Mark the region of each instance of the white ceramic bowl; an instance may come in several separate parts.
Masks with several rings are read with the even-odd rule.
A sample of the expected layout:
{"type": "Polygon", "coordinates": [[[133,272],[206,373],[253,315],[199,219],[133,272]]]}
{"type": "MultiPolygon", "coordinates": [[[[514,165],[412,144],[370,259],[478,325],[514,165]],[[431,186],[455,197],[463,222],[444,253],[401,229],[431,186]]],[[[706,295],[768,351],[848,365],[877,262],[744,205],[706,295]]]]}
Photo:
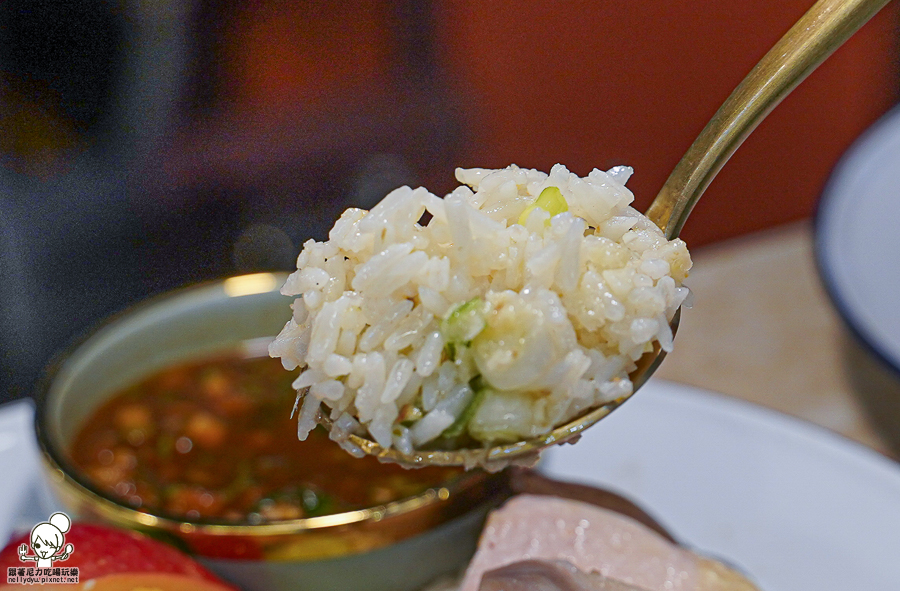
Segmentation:
{"type": "Polygon", "coordinates": [[[815,250],[820,273],[828,293],[853,335],[846,343],[846,369],[873,421],[896,448],[900,451],[900,108],[895,108],[882,118],[857,140],[836,167],[822,195],[815,220],[815,250]]]}

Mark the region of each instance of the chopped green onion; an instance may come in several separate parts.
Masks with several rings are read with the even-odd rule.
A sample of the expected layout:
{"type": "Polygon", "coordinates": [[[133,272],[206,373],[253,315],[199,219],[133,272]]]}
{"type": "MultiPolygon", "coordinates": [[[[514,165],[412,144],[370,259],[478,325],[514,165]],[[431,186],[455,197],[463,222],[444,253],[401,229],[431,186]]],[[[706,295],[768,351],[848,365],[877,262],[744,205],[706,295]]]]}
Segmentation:
{"type": "MultiPolygon", "coordinates": [[[[525,225],[529,216],[535,208],[539,208],[548,212],[552,217],[561,213],[568,211],[568,204],[558,187],[549,186],[542,191],[536,200],[523,211],[518,220],[519,225],[525,225]]],[[[544,224],[549,226],[549,219],[544,224]]]]}
{"type": "Polygon", "coordinates": [[[476,297],[452,309],[445,319],[441,322],[441,331],[445,341],[452,352],[458,344],[466,346],[487,326],[486,316],[487,312],[487,304],[481,298],[476,297]]]}
{"type": "MultiPolygon", "coordinates": [[[[331,496],[320,493],[316,493],[317,503],[314,507],[307,509],[307,516],[311,517],[315,517],[332,514],[337,512],[336,504],[331,496]]],[[[306,509],[306,499],[304,499],[304,506],[306,509]]]]}
{"type": "Polygon", "coordinates": [[[471,400],[460,415],[441,435],[447,438],[454,438],[460,436],[467,428],[469,422],[486,396],[490,389],[485,386],[485,382],[480,375],[472,379],[469,383],[475,393],[471,400]]]}

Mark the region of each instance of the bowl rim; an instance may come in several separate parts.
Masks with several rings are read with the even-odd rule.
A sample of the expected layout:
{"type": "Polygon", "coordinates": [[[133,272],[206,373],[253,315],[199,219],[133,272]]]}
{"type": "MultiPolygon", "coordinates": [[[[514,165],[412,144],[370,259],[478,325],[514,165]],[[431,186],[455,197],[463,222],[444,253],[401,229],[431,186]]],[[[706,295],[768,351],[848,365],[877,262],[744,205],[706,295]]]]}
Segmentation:
{"type": "Polygon", "coordinates": [[[869,353],[893,376],[900,377],[900,351],[895,343],[885,341],[883,332],[864,318],[858,301],[854,301],[852,290],[841,276],[841,271],[847,267],[842,258],[842,252],[832,233],[836,226],[845,221],[839,214],[839,208],[860,193],[850,191],[862,182],[870,186],[885,178],[884,169],[877,169],[874,182],[871,175],[864,177],[858,172],[874,161],[882,160],[898,152],[897,132],[900,128],[900,106],[895,106],[870,125],[842,154],[825,183],[812,216],[813,250],[813,260],[826,294],[844,323],[861,347],[869,353]]]}
{"type": "MultiPolygon", "coordinates": [[[[256,523],[181,518],[138,509],[119,500],[96,486],[69,461],[66,452],[55,444],[48,426],[50,405],[54,398],[53,386],[56,379],[75,355],[87,348],[92,340],[139,314],[204,290],[225,290],[228,281],[255,276],[269,275],[275,280],[269,289],[227,296],[234,297],[261,295],[279,291],[288,273],[253,273],[185,285],[147,298],[105,318],[83,332],[51,358],[34,387],[32,396],[35,403],[34,428],[42,461],[56,483],[63,486],[80,501],[85,502],[106,519],[140,529],[160,529],[184,534],[227,535],[246,537],[269,537],[311,531],[329,530],[343,526],[382,521],[447,501],[492,479],[493,475],[477,470],[470,470],[442,484],[430,487],[421,493],[376,506],[322,516],[256,523]]],[[[448,516],[446,521],[465,513],[461,511],[448,516]]],[[[484,501],[489,502],[495,495],[486,495],[484,501]]]]}

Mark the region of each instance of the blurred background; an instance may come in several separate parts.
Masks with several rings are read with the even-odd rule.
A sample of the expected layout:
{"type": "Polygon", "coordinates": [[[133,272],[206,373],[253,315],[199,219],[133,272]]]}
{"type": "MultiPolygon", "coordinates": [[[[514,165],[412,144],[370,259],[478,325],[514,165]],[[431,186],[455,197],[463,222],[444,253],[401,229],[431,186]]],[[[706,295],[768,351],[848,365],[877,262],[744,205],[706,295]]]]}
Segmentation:
{"type": "MultiPolygon", "coordinates": [[[[246,271],[290,269],[305,239],[323,239],[335,217],[349,205],[368,207],[400,184],[424,185],[439,195],[454,188],[453,167],[502,167],[511,163],[545,170],[560,161],[579,174],[626,163],[637,171],[629,183],[643,211],[701,128],[747,71],[812,3],[808,0],[662,3],[648,0],[610,3],[538,0],[495,2],[468,0],[248,0],[240,3],[211,0],[4,0],[0,5],[0,400],[26,395],[49,358],[100,319],[150,295],[186,284],[246,271]]],[[[758,129],[716,179],[682,234],[693,249],[810,217],[833,165],[859,134],[893,106],[898,98],[900,6],[893,2],[794,92],[758,129]]]]}

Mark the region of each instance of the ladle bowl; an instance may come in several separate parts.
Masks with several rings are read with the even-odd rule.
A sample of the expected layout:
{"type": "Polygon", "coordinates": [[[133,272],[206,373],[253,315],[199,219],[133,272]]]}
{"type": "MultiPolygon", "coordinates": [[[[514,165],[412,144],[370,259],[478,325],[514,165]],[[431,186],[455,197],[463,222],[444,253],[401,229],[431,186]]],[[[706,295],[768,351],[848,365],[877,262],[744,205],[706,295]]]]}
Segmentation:
{"type": "MultiPolygon", "coordinates": [[[[801,82],[884,6],[890,0],[819,0],[766,54],[724,102],[679,162],[646,212],[647,217],[663,230],[668,239],[678,236],[692,209],[716,175],[737,149],[763,119],[801,82]]],[[[450,450],[418,451],[407,454],[392,448],[387,449],[363,437],[351,434],[343,444],[354,451],[376,456],[381,460],[413,466],[446,465],[482,466],[488,469],[499,469],[511,463],[533,463],[542,450],[553,445],[574,441],[580,434],[616,409],[646,382],[663,360],[665,353],[657,344],[654,349],[643,356],[630,376],[633,383],[632,394],[592,409],[546,434],[514,443],[488,447],[450,450]]],[[[678,309],[670,323],[674,336],[681,316],[678,309]]],[[[329,420],[320,413],[319,421],[330,428],[329,420]]]]}

